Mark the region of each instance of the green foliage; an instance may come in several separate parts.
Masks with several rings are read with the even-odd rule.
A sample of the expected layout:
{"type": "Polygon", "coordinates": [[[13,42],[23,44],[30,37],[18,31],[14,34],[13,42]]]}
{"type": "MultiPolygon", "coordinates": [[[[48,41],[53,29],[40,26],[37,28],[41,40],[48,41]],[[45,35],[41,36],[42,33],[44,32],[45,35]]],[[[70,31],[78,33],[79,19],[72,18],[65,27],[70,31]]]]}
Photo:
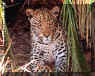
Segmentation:
{"type": "Polygon", "coordinates": [[[2,36],[3,36],[4,47],[3,47],[4,55],[2,56],[2,60],[0,61],[0,64],[2,64],[2,66],[0,66],[0,68],[2,68],[0,71],[0,72],[4,73],[5,72],[8,71],[8,69],[11,69],[12,70],[13,68],[12,67],[8,67],[9,66],[9,64],[12,66],[13,63],[12,62],[11,63],[8,63],[9,60],[8,60],[9,58],[10,60],[12,59],[13,61],[14,57],[12,52],[12,45],[11,44],[12,43],[10,37],[9,37],[8,29],[7,29],[7,26],[5,21],[5,15],[4,14],[5,14],[5,11],[4,11],[4,5],[3,3],[2,0],[0,0],[0,17],[2,21],[2,26],[4,27],[2,28],[2,36]],[[3,68],[2,66],[4,66],[3,68]],[[6,64],[6,65],[5,64],[6,64]],[[8,68],[7,68],[8,67],[8,68]]]}
{"type": "Polygon", "coordinates": [[[68,54],[68,65],[71,64],[70,62],[69,64],[70,59],[70,55],[72,57],[72,72],[89,72],[90,71],[88,67],[85,59],[83,55],[82,49],[81,48],[81,44],[78,36],[77,25],[78,27],[77,21],[78,21],[76,17],[77,13],[75,11],[74,4],[71,4],[73,3],[69,0],[65,0],[62,7],[61,15],[63,18],[62,17],[63,24],[65,27],[66,29],[67,27],[67,37],[68,51],[69,49],[68,54]]]}

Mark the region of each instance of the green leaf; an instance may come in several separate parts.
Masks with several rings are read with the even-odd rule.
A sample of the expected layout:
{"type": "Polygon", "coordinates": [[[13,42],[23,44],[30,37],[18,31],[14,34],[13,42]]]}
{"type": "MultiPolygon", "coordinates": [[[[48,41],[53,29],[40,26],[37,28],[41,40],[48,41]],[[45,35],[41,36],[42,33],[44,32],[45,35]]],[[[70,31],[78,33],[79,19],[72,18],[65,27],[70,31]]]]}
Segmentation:
{"type": "Polygon", "coordinates": [[[78,24],[77,23],[77,17],[76,19],[77,12],[76,14],[74,6],[71,1],[72,0],[65,0],[63,6],[62,5],[62,10],[61,14],[63,15],[60,15],[64,17],[62,17],[63,25],[66,24],[66,26],[65,26],[67,29],[67,37],[68,51],[68,64],[71,64],[69,63],[70,59],[70,56],[72,56],[72,72],[89,72],[90,71],[87,65],[87,63],[83,55],[81,44],[80,40],[79,39],[77,28],[78,24]]]}

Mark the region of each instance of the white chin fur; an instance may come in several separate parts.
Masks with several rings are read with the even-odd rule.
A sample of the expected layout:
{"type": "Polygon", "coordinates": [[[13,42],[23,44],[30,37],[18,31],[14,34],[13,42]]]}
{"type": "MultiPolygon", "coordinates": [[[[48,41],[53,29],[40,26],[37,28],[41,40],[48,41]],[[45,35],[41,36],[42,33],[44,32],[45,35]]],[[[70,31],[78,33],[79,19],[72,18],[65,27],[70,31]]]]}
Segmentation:
{"type": "Polygon", "coordinates": [[[43,38],[43,43],[47,44],[51,42],[51,38],[49,37],[47,38],[43,38]]]}

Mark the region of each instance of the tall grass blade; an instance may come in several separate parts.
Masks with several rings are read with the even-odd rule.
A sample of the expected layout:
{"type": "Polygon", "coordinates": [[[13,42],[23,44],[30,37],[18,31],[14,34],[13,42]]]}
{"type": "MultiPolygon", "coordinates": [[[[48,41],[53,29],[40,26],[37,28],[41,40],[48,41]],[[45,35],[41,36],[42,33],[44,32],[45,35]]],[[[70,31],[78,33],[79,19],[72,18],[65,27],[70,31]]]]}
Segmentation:
{"type": "Polygon", "coordinates": [[[74,11],[76,11],[74,7],[74,4],[72,4],[71,0],[65,0],[63,4],[62,13],[63,11],[62,15],[63,17],[62,22],[63,20],[63,26],[64,24],[67,26],[65,26],[67,29],[67,39],[68,37],[67,44],[69,45],[68,48],[69,52],[68,50],[68,64],[70,65],[71,64],[73,65],[68,67],[71,67],[71,71],[74,72],[89,72],[90,71],[87,66],[84,65],[87,65],[85,58],[84,58],[82,50],[81,45],[78,34],[77,27],[78,26],[77,21],[78,21],[76,17],[77,17],[77,13],[74,11]],[[72,58],[72,63],[69,63],[70,61],[70,55],[72,58]]]}

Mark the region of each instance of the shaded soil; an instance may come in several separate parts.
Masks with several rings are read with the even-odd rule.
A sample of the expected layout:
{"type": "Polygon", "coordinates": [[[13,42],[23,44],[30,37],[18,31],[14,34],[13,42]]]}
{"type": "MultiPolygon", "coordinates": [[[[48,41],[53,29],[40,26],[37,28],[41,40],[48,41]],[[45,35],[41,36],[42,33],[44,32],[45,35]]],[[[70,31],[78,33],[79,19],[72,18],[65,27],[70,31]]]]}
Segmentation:
{"type": "MultiPolygon", "coordinates": [[[[14,24],[13,22],[14,26],[13,27],[9,27],[9,33],[12,40],[13,47],[14,47],[13,51],[15,58],[17,62],[17,64],[21,65],[27,63],[28,59],[29,61],[30,53],[30,49],[31,51],[30,44],[30,27],[28,21],[24,21],[24,20],[20,18],[19,20],[18,18],[14,24]]],[[[12,24],[13,23],[8,23],[11,24],[10,26],[12,26],[12,24]]]]}

